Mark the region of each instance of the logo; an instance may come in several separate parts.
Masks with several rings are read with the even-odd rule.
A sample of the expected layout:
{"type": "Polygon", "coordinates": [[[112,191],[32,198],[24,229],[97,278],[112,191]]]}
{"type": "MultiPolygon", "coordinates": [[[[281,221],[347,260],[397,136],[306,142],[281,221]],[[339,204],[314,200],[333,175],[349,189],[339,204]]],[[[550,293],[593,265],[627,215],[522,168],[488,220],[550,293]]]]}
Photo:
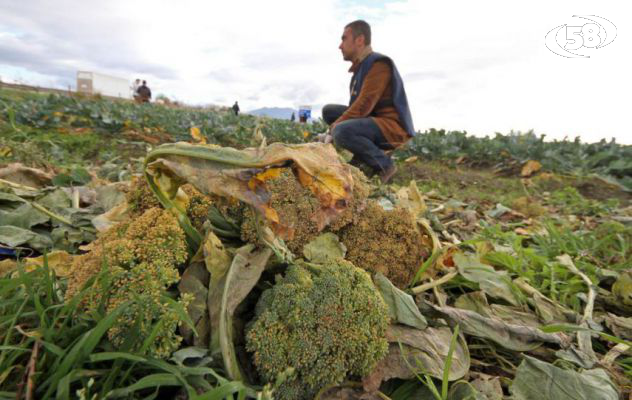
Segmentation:
{"type": "Polygon", "coordinates": [[[549,31],[545,37],[545,46],[552,52],[557,55],[568,58],[590,58],[586,53],[602,48],[613,42],[617,35],[617,29],[615,25],[605,18],[593,15],[573,15],[574,18],[579,18],[590,21],[579,26],[573,26],[565,24],[556,27],[549,31]],[[580,50],[583,54],[575,53],[582,48],[588,49],[586,50],[580,50]]]}

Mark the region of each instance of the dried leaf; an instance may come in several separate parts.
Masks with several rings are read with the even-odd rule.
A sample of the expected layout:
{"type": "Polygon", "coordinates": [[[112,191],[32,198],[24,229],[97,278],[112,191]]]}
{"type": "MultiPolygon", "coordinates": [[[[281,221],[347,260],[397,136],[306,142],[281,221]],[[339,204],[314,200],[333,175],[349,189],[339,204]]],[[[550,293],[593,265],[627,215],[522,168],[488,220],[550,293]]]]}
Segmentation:
{"type": "MultiPolygon", "coordinates": [[[[57,250],[46,254],[48,267],[55,271],[55,274],[60,277],[69,277],[72,273],[71,267],[74,256],[64,251],[57,250]]],[[[44,264],[44,255],[36,257],[28,258],[24,258],[20,260],[26,271],[31,271],[37,268],[41,268],[44,264]]],[[[0,275],[15,270],[17,267],[17,262],[11,259],[0,261],[0,275]]]]}
{"type": "Polygon", "coordinates": [[[219,325],[223,292],[226,275],[232,263],[232,257],[224,247],[219,238],[211,231],[209,231],[201,247],[204,257],[204,259],[207,270],[210,274],[210,280],[208,288],[208,295],[207,304],[209,315],[211,337],[210,346],[213,355],[221,351],[219,336],[219,325]]]}
{"type": "Polygon", "coordinates": [[[221,290],[222,294],[221,301],[221,308],[219,318],[219,342],[225,369],[230,379],[243,381],[245,376],[241,369],[237,356],[234,343],[233,320],[235,310],[257,283],[272,253],[270,248],[255,250],[254,245],[249,244],[238,249],[224,278],[217,289],[221,290]]]}
{"type": "Polygon", "coordinates": [[[619,400],[619,395],[617,389],[603,369],[588,370],[580,373],[570,370],[564,370],[553,365],[528,356],[526,356],[516,371],[516,376],[510,388],[515,400],[549,399],[562,400],[574,400],[578,399],[593,400],[619,400]]]}
{"type": "Polygon", "coordinates": [[[12,163],[5,167],[0,169],[0,178],[17,184],[27,186],[33,188],[42,188],[51,185],[53,175],[49,173],[33,168],[27,167],[20,163],[12,163]]]}
{"type": "Polygon", "coordinates": [[[398,205],[408,209],[415,218],[422,215],[426,212],[427,208],[424,198],[419,191],[417,184],[413,179],[407,187],[400,188],[396,193],[397,203],[398,205]]]}
{"type": "Polygon", "coordinates": [[[478,377],[470,382],[475,389],[485,396],[487,400],[503,400],[504,396],[499,377],[491,376],[483,374],[477,374],[478,377]]]}
{"type": "Polygon", "coordinates": [[[475,312],[467,310],[463,310],[451,307],[441,307],[425,302],[425,303],[441,317],[450,321],[452,326],[458,324],[464,333],[473,336],[489,339],[508,349],[518,351],[527,351],[532,350],[538,347],[543,343],[550,343],[561,345],[565,343],[567,338],[562,334],[552,334],[544,333],[536,328],[520,325],[506,323],[498,319],[485,317],[475,312]]]}
{"type": "Polygon", "coordinates": [[[192,138],[194,143],[205,144],[207,143],[206,137],[203,135],[198,127],[191,127],[190,132],[192,138]]]}
{"type": "Polygon", "coordinates": [[[195,346],[208,347],[210,343],[210,324],[207,304],[209,280],[210,276],[203,262],[197,261],[192,261],[182,274],[180,281],[178,285],[178,289],[181,294],[189,294],[194,298],[187,308],[187,312],[198,334],[196,337],[193,331],[187,324],[183,324],[179,329],[186,343],[189,343],[195,346]]]}
{"type": "Polygon", "coordinates": [[[468,382],[460,381],[453,384],[448,392],[448,396],[447,400],[488,400],[486,396],[478,392],[478,391],[473,385],[468,382]]]}
{"type": "Polygon", "coordinates": [[[632,318],[628,317],[621,317],[611,313],[607,313],[605,317],[605,324],[614,334],[616,336],[623,339],[632,340],[632,318]]]}
{"type": "MultiPolygon", "coordinates": [[[[381,360],[370,374],[362,380],[366,391],[374,391],[378,389],[381,383],[393,378],[410,379],[415,377],[415,372],[427,374],[433,377],[441,379],[452,337],[452,332],[448,327],[438,328],[427,327],[424,331],[399,325],[391,325],[387,332],[387,339],[390,343],[389,352],[385,358],[381,360]]],[[[468,372],[470,365],[470,355],[465,341],[460,335],[453,353],[449,376],[450,381],[460,379],[468,372]]]]}
{"type": "MultiPolygon", "coordinates": [[[[271,221],[276,234],[281,235],[291,232],[290,221],[278,221],[278,216],[267,204],[269,196],[265,189],[252,184],[251,179],[267,169],[284,166],[291,162],[295,168],[300,183],[311,190],[322,206],[311,216],[320,231],[342,213],[350,202],[353,188],[353,180],[349,167],[341,162],[333,146],[315,143],[292,145],[277,143],[261,148],[251,148],[240,150],[208,145],[192,145],[185,142],[160,146],[149,154],[146,159],[146,175],[152,188],[165,208],[172,208],[177,188],[185,182],[190,183],[204,194],[235,198],[254,207],[263,215],[271,221]]],[[[194,232],[189,233],[189,227],[183,226],[188,235],[195,236],[194,232]]],[[[181,223],[186,217],[179,216],[181,223]]],[[[201,238],[194,238],[199,242],[201,238]]]]}
{"type": "Polygon", "coordinates": [[[521,176],[524,177],[529,177],[542,168],[542,164],[539,162],[535,160],[528,160],[523,166],[521,170],[521,176]]]}

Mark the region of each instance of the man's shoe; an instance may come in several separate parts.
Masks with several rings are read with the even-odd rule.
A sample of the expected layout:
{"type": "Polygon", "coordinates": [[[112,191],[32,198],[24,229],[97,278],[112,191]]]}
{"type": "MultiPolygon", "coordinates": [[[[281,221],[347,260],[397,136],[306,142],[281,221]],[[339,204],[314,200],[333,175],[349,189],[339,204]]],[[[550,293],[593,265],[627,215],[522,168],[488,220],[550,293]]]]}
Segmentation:
{"type": "Polygon", "coordinates": [[[392,164],[390,167],[380,173],[379,176],[381,183],[384,184],[388,183],[396,172],[397,168],[395,164],[392,164]]]}

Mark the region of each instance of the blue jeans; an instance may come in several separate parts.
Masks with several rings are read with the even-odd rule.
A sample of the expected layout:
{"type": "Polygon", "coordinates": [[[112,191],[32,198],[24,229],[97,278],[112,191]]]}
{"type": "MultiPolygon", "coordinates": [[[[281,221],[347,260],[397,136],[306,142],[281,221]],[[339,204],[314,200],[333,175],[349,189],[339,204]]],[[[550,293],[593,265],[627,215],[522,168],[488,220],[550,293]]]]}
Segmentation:
{"type": "MultiPolygon", "coordinates": [[[[352,164],[359,162],[367,164],[377,173],[387,170],[393,165],[393,160],[383,151],[395,148],[386,140],[379,127],[372,119],[367,117],[347,120],[337,124],[332,133],[334,143],[338,146],[350,151],[353,155],[352,164]]],[[[322,112],[323,120],[330,125],[347,109],[347,106],[341,105],[330,104],[324,106],[322,112]]]]}

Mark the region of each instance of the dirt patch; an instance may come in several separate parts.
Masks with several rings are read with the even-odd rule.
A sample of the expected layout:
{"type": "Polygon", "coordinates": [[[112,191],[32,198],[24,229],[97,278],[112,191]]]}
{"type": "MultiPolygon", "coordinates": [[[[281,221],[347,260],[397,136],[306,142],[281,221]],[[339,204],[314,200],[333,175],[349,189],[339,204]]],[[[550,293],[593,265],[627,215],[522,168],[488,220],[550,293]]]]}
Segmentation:
{"type": "MultiPolygon", "coordinates": [[[[406,185],[412,179],[416,180],[424,191],[435,190],[444,196],[453,197],[466,202],[495,203],[499,202],[508,205],[527,194],[518,176],[512,177],[498,176],[488,169],[475,169],[458,166],[454,167],[438,162],[430,162],[417,161],[410,163],[402,163],[394,179],[397,184],[406,185]]],[[[624,191],[618,187],[597,177],[577,177],[553,174],[545,172],[531,179],[534,185],[529,187],[529,193],[553,192],[572,185],[586,198],[602,201],[615,198],[624,207],[632,204],[632,194],[624,191]]]]}
{"type": "Polygon", "coordinates": [[[489,170],[485,170],[460,167],[455,168],[438,162],[427,162],[417,161],[412,163],[405,163],[401,165],[398,172],[394,178],[395,182],[401,185],[406,185],[413,179],[418,183],[424,192],[435,190],[440,194],[467,202],[482,203],[493,203],[504,202],[509,203],[519,197],[526,195],[519,179],[515,178],[498,177],[489,170]]]}
{"type": "Polygon", "coordinates": [[[589,199],[601,201],[612,199],[617,199],[621,207],[626,207],[632,204],[632,193],[625,192],[617,186],[597,177],[578,177],[558,175],[543,173],[532,180],[544,191],[552,192],[563,189],[569,186],[575,187],[581,195],[589,199]]]}

